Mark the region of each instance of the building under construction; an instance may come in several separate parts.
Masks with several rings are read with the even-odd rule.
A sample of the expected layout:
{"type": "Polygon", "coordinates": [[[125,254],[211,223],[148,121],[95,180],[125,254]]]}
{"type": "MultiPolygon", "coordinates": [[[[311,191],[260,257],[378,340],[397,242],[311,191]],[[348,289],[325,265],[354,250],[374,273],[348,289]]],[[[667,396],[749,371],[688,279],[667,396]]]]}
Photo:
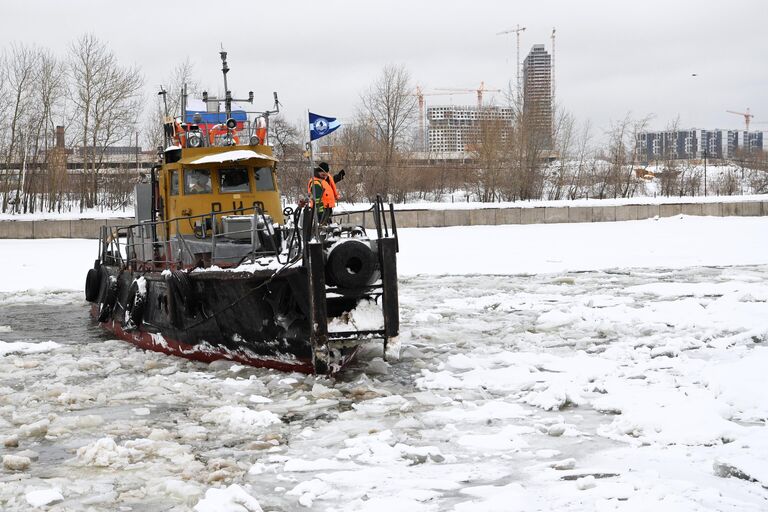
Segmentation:
{"type": "Polygon", "coordinates": [[[511,126],[514,116],[513,109],[508,107],[486,106],[436,106],[427,108],[428,134],[428,152],[433,153],[457,153],[470,152],[477,143],[480,132],[482,122],[498,121],[502,129],[501,138],[505,137],[507,133],[507,128],[511,126]]]}
{"type": "Polygon", "coordinates": [[[553,123],[552,72],[552,60],[550,55],[545,49],[544,44],[535,44],[523,62],[523,111],[524,117],[529,126],[542,138],[541,147],[550,149],[552,145],[553,123]]]}
{"type": "MultiPolygon", "coordinates": [[[[503,140],[512,127],[518,108],[489,106],[482,106],[482,93],[485,89],[481,81],[481,86],[478,90],[478,106],[435,106],[427,108],[426,117],[427,124],[426,149],[432,157],[449,154],[458,155],[472,152],[478,141],[482,123],[488,121],[498,121],[502,130],[501,136],[503,140]]],[[[553,73],[554,29],[552,35],[553,54],[548,53],[543,44],[535,44],[523,62],[521,78],[518,70],[518,98],[522,100],[522,120],[538,139],[536,146],[542,150],[551,150],[553,145],[553,105],[554,89],[553,73]]],[[[464,89],[437,89],[444,91],[455,91],[468,92],[464,89]]],[[[423,104],[423,94],[419,89],[420,104],[423,104]]],[[[519,28],[513,32],[519,33],[525,28],[519,28]]]]}

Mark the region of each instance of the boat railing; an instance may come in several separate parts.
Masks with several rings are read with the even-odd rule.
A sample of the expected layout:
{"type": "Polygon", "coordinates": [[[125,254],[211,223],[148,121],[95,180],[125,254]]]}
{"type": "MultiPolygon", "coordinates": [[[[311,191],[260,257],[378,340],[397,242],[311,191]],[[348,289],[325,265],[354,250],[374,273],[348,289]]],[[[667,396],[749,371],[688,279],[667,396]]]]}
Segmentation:
{"type": "Polygon", "coordinates": [[[237,128],[230,130],[223,129],[223,123],[215,125],[207,124],[198,124],[191,123],[186,125],[183,137],[179,137],[179,143],[185,147],[206,147],[232,145],[242,145],[249,146],[253,137],[255,142],[263,145],[266,141],[266,130],[260,131],[256,123],[249,120],[240,122],[237,128]],[[200,145],[192,144],[193,136],[196,132],[201,138],[200,145]],[[214,131],[214,126],[221,127],[214,131]]]}
{"type": "Polygon", "coordinates": [[[399,244],[394,206],[391,202],[385,205],[383,198],[378,194],[372,206],[367,209],[354,212],[344,212],[334,213],[331,217],[340,218],[353,213],[363,213],[362,218],[361,227],[367,231],[367,214],[370,213],[373,220],[374,227],[376,230],[377,238],[384,238],[391,236],[395,239],[397,251],[399,252],[399,244]]]}
{"type": "Polygon", "coordinates": [[[101,226],[99,251],[102,262],[119,266],[123,268],[129,267],[158,270],[183,268],[185,266],[200,266],[207,267],[213,264],[240,264],[246,257],[274,256],[278,258],[281,251],[271,219],[261,208],[254,206],[157,221],[149,221],[123,226],[101,226]],[[250,249],[246,255],[229,256],[217,254],[217,246],[224,240],[231,241],[234,237],[242,240],[250,237],[250,249]],[[249,228],[238,230],[225,230],[218,228],[223,218],[231,215],[250,219],[249,228]],[[210,241],[210,251],[194,251],[192,240],[210,241]],[[168,239],[158,239],[158,233],[171,233],[170,226],[174,227],[174,235],[168,239]],[[187,236],[182,234],[183,223],[191,226],[193,234],[187,236]],[[189,265],[185,265],[185,258],[189,265]]]}

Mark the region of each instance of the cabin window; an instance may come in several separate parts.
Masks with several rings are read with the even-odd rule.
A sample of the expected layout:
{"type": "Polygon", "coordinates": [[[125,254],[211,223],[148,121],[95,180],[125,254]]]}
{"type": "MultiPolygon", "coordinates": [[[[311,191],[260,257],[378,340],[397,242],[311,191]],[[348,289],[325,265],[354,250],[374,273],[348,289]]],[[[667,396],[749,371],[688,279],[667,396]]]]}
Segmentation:
{"type": "Polygon", "coordinates": [[[179,194],[179,174],[177,170],[172,170],[170,173],[170,195],[174,195],[174,196],[179,194]]]}
{"type": "Polygon", "coordinates": [[[210,170],[206,169],[184,169],[184,178],[185,186],[184,190],[185,194],[209,194],[212,192],[212,188],[210,170]]]}
{"type": "Polygon", "coordinates": [[[274,191],[275,189],[272,173],[272,169],[269,167],[254,168],[254,173],[257,191],[274,191]]]}
{"type": "Polygon", "coordinates": [[[229,169],[219,169],[219,188],[221,193],[250,192],[250,186],[247,168],[231,168],[229,169]]]}

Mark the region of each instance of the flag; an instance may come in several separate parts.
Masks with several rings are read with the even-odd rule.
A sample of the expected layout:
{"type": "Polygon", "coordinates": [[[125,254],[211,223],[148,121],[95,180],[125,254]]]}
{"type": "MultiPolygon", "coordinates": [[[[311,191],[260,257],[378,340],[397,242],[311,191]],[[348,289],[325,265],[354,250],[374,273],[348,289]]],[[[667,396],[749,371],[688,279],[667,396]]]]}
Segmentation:
{"type": "Polygon", "coordinates": [[[310,141],[313,141],[329,134],[339,128],[341,124],[334,118],[322,116],[309,112],[310,141]]]}

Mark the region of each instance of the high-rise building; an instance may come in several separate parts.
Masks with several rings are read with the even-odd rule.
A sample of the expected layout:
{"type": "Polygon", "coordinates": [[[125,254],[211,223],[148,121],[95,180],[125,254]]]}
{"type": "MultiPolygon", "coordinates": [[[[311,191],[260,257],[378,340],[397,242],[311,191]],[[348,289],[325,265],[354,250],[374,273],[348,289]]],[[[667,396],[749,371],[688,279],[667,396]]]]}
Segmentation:
{"type": "MultiPolygon", "coordinates": [[[[479,135],[482,121],[498,121],[502,128],[511,127],[513,116],[513,109],[507,107],[485,106],[480,108],[475,106],[436,106],[427,108],[428,133],[427,137],[429,153],[463,153],[471,150],[479,135]]],[[[502,130],[501,136],[506,137],[506,130],[502,130]]]]}
{"type": "Polygon", "coordinates": [[[552,81],[552,66],[551,57],[542,43],[533,46],[523,63],[523,112],[531,127],[542,137],[543,147],[547,148],[551,147],[553,128],[552,81]]]}

